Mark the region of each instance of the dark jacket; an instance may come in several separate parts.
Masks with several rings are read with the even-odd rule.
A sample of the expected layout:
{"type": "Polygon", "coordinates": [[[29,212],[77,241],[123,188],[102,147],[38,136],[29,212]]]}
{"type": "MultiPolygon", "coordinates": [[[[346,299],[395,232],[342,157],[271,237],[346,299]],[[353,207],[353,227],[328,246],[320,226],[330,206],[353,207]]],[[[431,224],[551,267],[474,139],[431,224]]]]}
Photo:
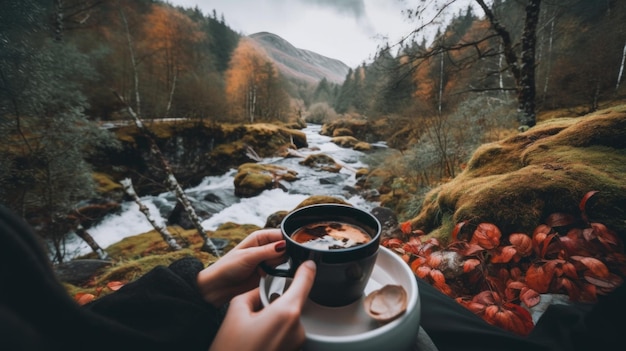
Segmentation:
{"type": "Polygon", "coordinates": [[[24,350],[198,350],[208,350],[220,323],[220,311],[202,299],[196,286],[196,275],[204,267],[200,261],[191,258],[179,260],[168,267],[157,267],[136,281],[126,285],[116,292],[100,298],[82,307],[73,300],[56,278],[47,255],[29,226],[0,205],[0,349],[9,351],[24,350]]]}

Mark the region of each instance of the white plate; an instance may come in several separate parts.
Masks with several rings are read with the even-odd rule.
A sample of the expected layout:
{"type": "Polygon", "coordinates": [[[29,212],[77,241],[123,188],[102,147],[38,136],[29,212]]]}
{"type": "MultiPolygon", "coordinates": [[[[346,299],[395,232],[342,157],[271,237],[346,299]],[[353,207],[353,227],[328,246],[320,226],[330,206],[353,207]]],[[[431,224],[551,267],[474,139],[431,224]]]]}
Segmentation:
{"type": "MultiPolygon", "coordinates": [[[[419,329],[420,311],[419,294],[414,275],[409,266],[390,250],[381,246],[374,269],[366,287],[364,296],[388,284],[402,285],[407,292],[409,301],[406,312],[397,319],[384,325],[380,325],[366,314],[362,299],[344,307],[328,307],[317,304],[310,300],[305,304],[301,319],[305,329],[307,340],[304,350],[339,350],[343,351],[356,350],[362,351],[387,349],[400,350],[411,350],[415,343],[419,329]]],[[[269,296],[275,293],[281,294],[291,280],[284,278],[268,276],[261,279],[260,285],[262,304],[269,305],[269,296]]]]}

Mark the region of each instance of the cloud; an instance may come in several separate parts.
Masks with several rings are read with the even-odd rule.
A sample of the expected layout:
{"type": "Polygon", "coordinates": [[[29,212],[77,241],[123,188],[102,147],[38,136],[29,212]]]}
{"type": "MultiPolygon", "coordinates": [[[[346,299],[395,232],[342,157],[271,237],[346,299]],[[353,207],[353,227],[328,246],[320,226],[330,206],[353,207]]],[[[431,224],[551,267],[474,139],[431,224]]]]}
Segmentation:
{"type": "Polygon", "coordinates": [[[354,18],[358,25],[360,30],[367,36],[371,36],[375,34],[375,27],[368,16],[364,0],[344,0],[340,1],[334,0],[301,0],[302,4],[313,5],[334,11],[341,16],[349,16],[354,18]]]}
{"type": "Polygon", "coordinates": [[[320,6],[327,7],[336,10],[340,14],[346,14],[353,15],[355,19],[359,21],[366,15],[365,10],[365,5],[363,0],[345,0],[341,1],[331,0],[302,0],[303,3],[314,4],[320,6]]]}

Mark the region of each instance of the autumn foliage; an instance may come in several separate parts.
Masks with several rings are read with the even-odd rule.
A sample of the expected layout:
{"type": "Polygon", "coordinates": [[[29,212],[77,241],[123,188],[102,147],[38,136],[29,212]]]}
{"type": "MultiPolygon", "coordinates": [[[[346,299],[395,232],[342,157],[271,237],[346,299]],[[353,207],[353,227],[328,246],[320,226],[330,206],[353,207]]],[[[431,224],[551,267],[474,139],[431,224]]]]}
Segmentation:
{"type": "Polygon", "coordinates": [[[84,305],[96,299],[102,293],[104,289],[108,289],[110,291],[116,291],[125,285],[123,282],[117,281],[110,281],[104,286],[100,286],[96,288],[96,294],[88,293],[84,292],[80,292],[74,295],[74,300],[80,305],[84,305]]]}
{"type": "Polygon", "coordinates": [[[626,274],[626,256],[622,240],[616,233],[602,224],[589,221],[585,209],[587,200],[597,193],[593,191],[586,194],[580,202],[580,216],[563,213],[553,213],[531,233],[509,233],[505,236],[496,225],[489,223],[480,223],[471,229],[469,222],[462,222],[456,225],[452,233],[450,242],[445,245],[435,238],[425,239],[424,232],[418,229],[413,231],[409,221],[399,225],[405,237],[384,240],[382,244],[398,253],[417,275],[479,316],[489,323],[521,335],[527,335],[532,331],[534,324],[529,310],[540,302],[543,294],[566,294],[572,302],[595,303],[598,295],[607,294],[623,283],[623,278],[626,274]]]}

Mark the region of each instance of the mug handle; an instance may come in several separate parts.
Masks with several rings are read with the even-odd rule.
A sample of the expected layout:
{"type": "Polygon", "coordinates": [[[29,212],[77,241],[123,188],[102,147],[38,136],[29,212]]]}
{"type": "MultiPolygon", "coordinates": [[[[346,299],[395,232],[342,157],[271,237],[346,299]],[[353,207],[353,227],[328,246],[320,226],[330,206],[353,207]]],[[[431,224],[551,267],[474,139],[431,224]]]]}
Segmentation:
{"type": "Polygon", "coordinates": [[[284,269],[276,267],[272,267],[268,265],[264,262],[260,262],[260,267],[268,274],[273,276],[280,277],[293,278],[294,274],[294,270],[293,272],[291,265],[291,261],[290,263],[290,267],[286,269],[284,269]]]}

